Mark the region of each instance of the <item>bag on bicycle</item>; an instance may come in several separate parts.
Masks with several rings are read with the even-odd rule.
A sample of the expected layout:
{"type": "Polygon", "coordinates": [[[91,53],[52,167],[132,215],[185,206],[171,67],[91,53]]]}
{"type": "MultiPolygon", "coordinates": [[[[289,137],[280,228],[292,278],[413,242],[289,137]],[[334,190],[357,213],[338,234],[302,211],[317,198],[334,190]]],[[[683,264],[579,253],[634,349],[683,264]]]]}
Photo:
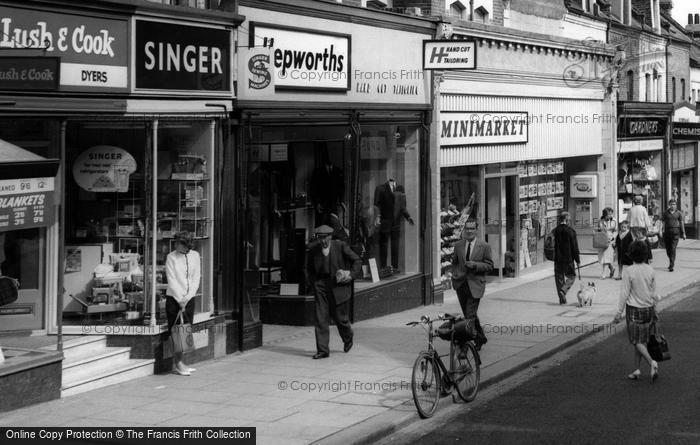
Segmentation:
{"type": "Polygon", "coordinates": [[[447,321],[438,327],[437,333],[440,338],[447,341],[453,340],[459,342],[474,340],[476,336],[474,322],[474,320],[458,319],[457,321],[453,320],[447,321]]]}

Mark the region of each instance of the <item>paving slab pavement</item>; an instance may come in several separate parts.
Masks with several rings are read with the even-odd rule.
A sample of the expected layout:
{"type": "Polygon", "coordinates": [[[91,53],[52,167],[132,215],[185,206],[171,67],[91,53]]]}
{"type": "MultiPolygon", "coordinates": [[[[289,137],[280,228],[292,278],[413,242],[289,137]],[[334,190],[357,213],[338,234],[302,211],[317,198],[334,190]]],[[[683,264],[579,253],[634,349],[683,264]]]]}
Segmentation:
{"type": "MultiPolygon", "coordinates": [[[[407,321],[418,320],[422,314],[437,315],[447,312],[460,312],[455,292],[447,290],[444,303],[410,310],[356,323],[354,347],[350,353],[342,353],[342,342],[333,327],[331,337],[331,355],[328,359],[311,360],[315,347],[313,327],[264,326],[264,346],[257,349],[197,364],[197,372],[189,377],[167,374],[155,375],[69,397],[0,414],[0,426],[223,426],[256,427],[258,444],[297,443],[369,443],[387,435],[409,422],[419,421],[412,400],[410,385],[411,368],[418,352],[425,347],[426,337],[423,329],[406,327],[407,321]]],[[[550,268],[522,277],[489,284],[479,311],[489,341],[482,350],[482,385],[493,384],[589,335],[609,335],[624,328],[624,324],[610,325],[618,300],[619,281],[600,279],[601,268],[595,263],[581,269],[582,281],[595,281],[598,293],[592,307],[576,308],[577,281],[569,296],[569,305],[559,306],[550,268]]],[[[672,302],[671,294],[700,280],[700,240],[680,242],[676,271],[666,272],[667,260],[663,250],[655,250],[653,263],[663,308],[672,302]]],[[[449,348],[445,341],[436,343],[444,352],[449,348]]],[[[449,396],[440,404],[452,404],[449,396]]]]}

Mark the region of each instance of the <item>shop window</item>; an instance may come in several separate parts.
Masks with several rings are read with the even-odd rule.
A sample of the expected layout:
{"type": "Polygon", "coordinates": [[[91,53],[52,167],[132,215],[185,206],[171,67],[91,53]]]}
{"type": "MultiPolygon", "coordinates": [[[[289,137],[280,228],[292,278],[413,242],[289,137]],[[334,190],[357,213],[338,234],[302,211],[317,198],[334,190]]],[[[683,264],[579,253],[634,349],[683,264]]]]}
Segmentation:
{"type": "Polygon", "coordinates": [[[556,214],[560,212],[566,208],[566,169],[564,161],[552,160],[552,161],[521,162],[518,167],[519,184],[518,193],[519,199],[520,231],[518,251],[519,269],[524,269],[542,263],[544,259],[544,238],[556,225],[556,214]]]}
{"type": "Polygon", "coordinates": [[[686,86],[685,79],[681,79],[680,81],[681,89],[681,101],[685,101],[687,100],[686,93],[686,86]]]}
{"type": "Polygon", "coordinates": [[[346,126],[291,127],[252,127],[252,139],[247,145],[244,174],[245,218],[244,321],[284,322],[284,314],[274,313],[274,304],[267,313],[265,306],[258,303],[261,297],[312,295],[313,291],[307,287],[304,273],[306,244],[313,239],[315,227],[325,224],[335,228],[334,238],[347,241],[362,258],[364,278],[355,281],[355,289],[373,286],[376,280],[383,281],[419,272],[419,198],[420,194],[419,155],[421,144],[421,131],[418,126],[386,125],[362,125],[359,136],[346,126]]]}
{"type": "Polygon", "coordinates": [[[479,204],[480,185],[479,166],[461,166],[441,169],[440,188],[440,212],[439,216],[441,241],[440,247],[441,275],[441,280],[448,284],[450,275],[454,249],[454,244],[461,238],[460,223],[460,218],[468,218],[481,219],[478,214],[479,204]]]}
{"type": "Polygon", "coordinates": [[[630,153],[619,154],[618,168],[619,212],[620,210],[619,221],[627,219],[627,214],[633,203],[634,196],[643,196],[643,204],[647,209],[650,219],[654,215],[661,215],[661,210],[663,205],[661,152],[653,151],[652,152],[630,153]]]}
{"type": "Polygon", "coordinates": [[[211,237],[212,207],[209,201],[212,187],[213,123],[182,122],[175,123],[161,122],[157,134],[158,147],[153,145],[153,124],[144,122],[103,122],[69,123],[66,135],[66,184],[64,298],[64,324],[118,323],[123,324],[165,324],[165,298],[167,283],[164,268],[165,256],[174,249],[172,238],[177,231],[189,231],[195,235],[195,249],[200,253],[202,276],[200,289],[195,298],[195,312],[208,314],[213,309],[211,275],[212,251],[211,237]],[[152,288],[152,276],[156,284],[152,288]]]}
{"type": "Polygon", "coordinates": [[[652,83],[651,76],[648,72],[646,75],[645,73],[645,101],[648,102],[652,101],[651,93],[652,89],[652,83]]]}
{"type": "Polygon", "coordinates": [[[677,101],[676,79],[674,76],[672,79],[672,99],[674,103],[677,101]]]}

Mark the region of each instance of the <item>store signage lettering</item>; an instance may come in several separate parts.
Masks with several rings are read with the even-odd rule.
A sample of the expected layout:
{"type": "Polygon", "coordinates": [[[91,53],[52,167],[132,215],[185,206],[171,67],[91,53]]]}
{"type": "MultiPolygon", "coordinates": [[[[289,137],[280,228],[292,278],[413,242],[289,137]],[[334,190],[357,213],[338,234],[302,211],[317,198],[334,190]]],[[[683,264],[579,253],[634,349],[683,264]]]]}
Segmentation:
{"type": "Polygon", "coordinates": [[[123,89],[127,88],[127,52],[127,21],[91,17],[0,6],[0,49],[9,48],[36,48],[44,50],[47,55],[60,57],[60,84],[63,90],[73,90],[73,87],[123,89]]]}
{"type": "Polygon", "coordinates": [[[259,58],[254,62],[250,58],[249,69],[252,74],[265,77],[260,71],[270,69],[274,78],[275,89],[294,89],[329,90],[346,91],[350,89],[350,53],[351,37],[345,34],[321,33],[255,23],[251,23],[249,47],[264,46],[265,41],[272,42],[273,48],[270,62],[259,58]]]}
{"type": "Polygon", "coordinates": [[[691,140],[695,141],[700,140],[700,123],[684,123],[674,122],[672,131],[673,139],[680,140],[691,140]]]}
{"type": "Polygon", "coordinates": [[[527,143],[528,139],[528,113],[524,112],[442,112],[440,126],[441,130],[440,145],[444,146],[467,145],[527,143]]]}
{"type": "Polygon", "coordinates": [[[476,42],[467,40],[425,40],[423,43],[423,69],[438,69],[443,70],[456,69],[465,70],[476,69],[476,42]]]}
{"type": "Polygon", "coordinates": [[[0,57],[0,88],[14,90],[54,91],[58,89],[59,75],[59,58],[53,57],[0,57]]]}
{"type": "Polygon", "coordinates": [[[634,139],[657,138],[663,137],[666,133],[667,119],[663,118],[627,117],[622,117],[618,126],[618,139],[634,139]]]}
{"type": "Polygon", "coordinates": [[[5,231],[47,226],[53,222],[54,212],[53,202],[54,190],[54,178],[28,178],[24,179],[0,180],[0,232],[5,231]]]}
{"type": "Polygon", "coordinates": [[[248,68],[251,74],[255,77],[248,80],[248,87],[254,89],[263,89],[268,87],[271,83],[272,77],[268,68],[270,61],[269,55],[265,54],[256,54],[251,56],[248,62],[248,68]]]}
{"type": "Polygon", "coordinates": [[[73,165],[73,175],[77,184],[85,190],[93,192],[128,192],[130,175],[136,171],[137,167],[134,157],[127,151],[119,147],[100,145],[86,150],[78,156],[73,165]]]}
{"type": "Polygon", "coordinates": [[[135,88],[165,90],[222,92],[230,92],[232,88],[230,71],[231,31],[227,29],[202,27],[152,21],[138,20],[136,24],[135,79],[135,88]]]}

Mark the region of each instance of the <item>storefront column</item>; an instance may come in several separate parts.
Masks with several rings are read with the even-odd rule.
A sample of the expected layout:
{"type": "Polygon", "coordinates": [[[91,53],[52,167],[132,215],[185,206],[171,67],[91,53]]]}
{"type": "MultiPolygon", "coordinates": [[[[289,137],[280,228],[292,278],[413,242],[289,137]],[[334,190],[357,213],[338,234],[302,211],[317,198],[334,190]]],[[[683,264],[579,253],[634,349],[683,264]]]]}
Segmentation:
{"type": "Polygon", "coordinates": [[[429,188],[431,200],[430,205],[430,215],[434,215],[430,227],[430,233],[433,244],[429,246],[430,252],[427,256],[432,264],[431,270],[432,274],[432,301],[426,301],[425,304],[443,303],[444,299],[444,292],[449,289],[449,284],[443,286],[441,276],[441,233],[440,226],[441,222],[440,213],[440,186],[441,182],[440,165],[440,84],[443,79],[443,72],[434,70],[431,81],[432,89],[433,117],[430,126],[429,141],[429,166],[431,173],[429,188]]]}
{"type": "MultiPolygon", "coordinates": [[[[144,297],[148,299],[150,296],[150,309],[151,313],[150,324],[151,328],[155,328],[157,321],[156,312],[157,300],[155,291],[157,283],[157,276],[155,268],[155,254],[157,251],[157,242],[156,229],[158,226],[158,212],[154,210],[158,208],[158,193],[152,193],[153,204],[151,238],[151,248],[152,254],[147,256],[145,263],[146,270],[151,270],[150,279],[150,286],[144,290],[144,297]]],[[[158,191],[158,134],[159,120],[155,118],[152,122],[151,135],[151,144],[146,145],[151,147],[152,157],[152,191],[158,191]]]]}

